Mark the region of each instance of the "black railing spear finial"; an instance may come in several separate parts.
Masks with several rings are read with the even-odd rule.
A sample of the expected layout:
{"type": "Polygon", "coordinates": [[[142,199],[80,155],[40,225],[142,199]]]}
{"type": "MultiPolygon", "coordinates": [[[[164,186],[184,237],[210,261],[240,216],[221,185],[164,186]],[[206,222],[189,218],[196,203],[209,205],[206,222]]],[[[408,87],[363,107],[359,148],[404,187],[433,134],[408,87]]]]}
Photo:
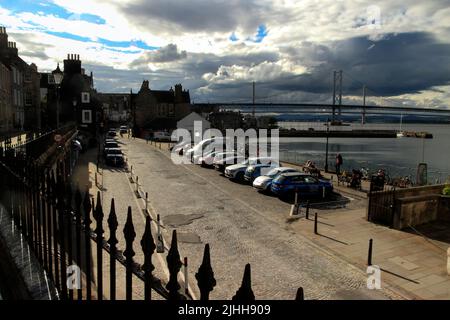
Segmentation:
{"type": "Polygon", "coordinates": [[[103,300],[103,232],[104,234],[102,223],[103,225],[103,221],[104,215],[101,201],[100,190],[97,193],[97,201],[96,206],[94,212],[94,217],[96,221],[96,227],[95,231],[96,235],[97,253],[97,297],[99,301],[103,300]]]}
{"type": "Polygon", "coordinates": [[[171,244],[171,248],[170,248],[166,259],[168,264],[169,274],[170,272],[169,281],[166,286],[167,290],[169,291],[169,295],[168,300],[179,300],[182,298],[178,292],[180,286],[177,279],[178,273],[181,268],[182,263],[181,262],[177,242],[177,234],[175,229],[173,232],[171,244]]]}
{"type": "Polygon", "coordinates": [[[125,264],[126,262],[126,300],[132,300],[132,276],[133,258],[135,254],[133,250],[133,243],[136,236],[135,230],[133,225],[132,216],[132,211],[130,205],[128,208],[127,219],[123,230],[126,243],[126,248],[123,254],[126,259],[125,264]]]}
{"type": "Polygon", "coordinates": [[[110,249],[110,300],[116,300],[116,262],[117,246],[118,240],[116,236],[116,232],[118,227],[118,223],[117,216],[115,210],[115,205],[114,198],[112,198],[111,203],[109,216],[107,221],[110,232],[110,236],[108,242],[110,249]]]}
{"type": "Polygon", "coordinates": [[[231,299],[234,301],[239,301],[243,302],[254,301],[255,297],[253,292],[251,288],[251,269],[250,264],[246,264],[243,278],[241,286],[236,293],[236,295],[231,299]]]}
{"type": "Polygon", "coordinates": [[[151,290],[152,272],[155,268],[152,263],[152,256],[156,248],[153,237],[151,231],[151,220],[149,216],[146,216],[146,220],[145,229],[143,236],[141,240],[141,244],[142,250],[144,254],[144,263],[142,267],[144,272],[145,292],[145,300],[151,300],[151,290]]]}
{"type": "Polygon", "coordinates": [[[303,287],[299,287],[297,291],[295,300],[299,301],[303,301],[304,299],[304,292],[303,287]]]}
{"type": "Polygon", "coordinates": [[[204,301],[209,300],[209,295],[210,293],[216,285],[216,282],[210,261],[210,248],[209,244],[206,244],[204,250],[203,260],[201,265],[197,273],[195,274],[200,292],[200,300],[204,301]]]}

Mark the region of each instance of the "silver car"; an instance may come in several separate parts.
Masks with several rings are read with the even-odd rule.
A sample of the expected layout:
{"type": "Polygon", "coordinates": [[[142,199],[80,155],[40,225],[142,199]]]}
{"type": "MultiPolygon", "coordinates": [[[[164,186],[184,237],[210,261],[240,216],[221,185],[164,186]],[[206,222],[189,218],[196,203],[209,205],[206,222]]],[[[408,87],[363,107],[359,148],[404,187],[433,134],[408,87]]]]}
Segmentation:
{"type": "Polygon", "coordinates": [[[235,165],[228,166],[225,170],[224,172],[225,176],[231,179],[236,180],[243,180],[247,167],[254,165],[262,164],[266,164],[270,166],[273,165],[278,164],[275,166],[279,166],[279,165],[278,161],[273,159],[269,157],[252,157],[242,162],[235,165]]]}
{"type": "Polygon", "coordinates": [[[279,175],[283,173],[294,172],[298,172],[298,170],[288,167],[278,167],[271,170],[265,175],[257,177],[253,182],[253,186],[254,188],[265,192],[270,191],[271,183],[272,185],[272,180],[279,176],[279,175]]]}

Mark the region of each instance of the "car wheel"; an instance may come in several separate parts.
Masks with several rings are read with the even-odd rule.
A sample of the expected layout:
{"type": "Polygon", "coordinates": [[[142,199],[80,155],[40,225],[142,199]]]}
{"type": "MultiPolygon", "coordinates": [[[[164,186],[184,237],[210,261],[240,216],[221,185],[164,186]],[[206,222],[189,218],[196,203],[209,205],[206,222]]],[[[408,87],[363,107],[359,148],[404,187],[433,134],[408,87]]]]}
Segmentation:
{"type": "Polygon", "coordinates": [[[244,179],[244,172],[238,172],[236,175],[235,180],[239,182],[242,182],[244,179]]]}

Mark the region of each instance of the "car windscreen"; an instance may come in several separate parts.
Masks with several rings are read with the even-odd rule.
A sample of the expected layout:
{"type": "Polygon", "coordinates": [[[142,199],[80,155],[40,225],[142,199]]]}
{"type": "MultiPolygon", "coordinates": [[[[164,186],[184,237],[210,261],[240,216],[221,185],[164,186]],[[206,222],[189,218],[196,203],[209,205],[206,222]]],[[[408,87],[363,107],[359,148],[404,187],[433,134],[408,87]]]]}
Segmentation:
{"type": "Polygon", "coordinates": [[[118,149],[110,149],[109,151],[108,149],[108,154],[122,154],[122,151],[118,149]]]}

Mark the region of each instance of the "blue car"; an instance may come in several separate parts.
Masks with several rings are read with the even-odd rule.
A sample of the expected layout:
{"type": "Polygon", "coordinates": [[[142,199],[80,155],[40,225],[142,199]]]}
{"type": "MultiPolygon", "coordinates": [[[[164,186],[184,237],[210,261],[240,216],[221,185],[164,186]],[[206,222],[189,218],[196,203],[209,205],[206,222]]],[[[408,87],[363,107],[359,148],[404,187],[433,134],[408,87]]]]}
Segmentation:
{"type": "Polygon", "coordinates": [[[271,187],[271,191],[279,196],[290,196],[294,194],[297,189],[300,197],[327,197],[331,194],[333,190],[333,186],[331,182],[327,180],[323,180],[305,173],[299,172],[291,172],[287,173],[283,173],[273,180],[271,187]]]}

